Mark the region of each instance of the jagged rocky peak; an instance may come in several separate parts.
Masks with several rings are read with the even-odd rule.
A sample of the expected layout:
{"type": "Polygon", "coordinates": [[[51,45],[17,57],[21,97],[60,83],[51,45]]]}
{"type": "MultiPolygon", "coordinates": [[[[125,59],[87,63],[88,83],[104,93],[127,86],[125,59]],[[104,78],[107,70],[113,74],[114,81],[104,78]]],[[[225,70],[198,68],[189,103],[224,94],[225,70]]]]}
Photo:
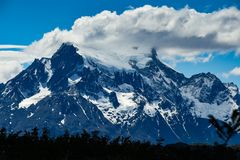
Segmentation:
{"type": "Polygon", "coordinates": [[[191,77],[189,79],[186,84],[184,84],[183,88],[189,90],[190,93],[201,102],[206,102],[212,104],[217,102],[218,104],[228,99],[228,91],[224,84],[223,84],[219,78],[218,78],[213,74],[209,72],[207,73],[202,73],[194,75],[191,77]]]}
{"type": "Polygon", "coordinates": [[[152,58],[150,60],[146,65],[146,66],[151,67],[153,67],[158,70],[159,69],[161,69],[158,67],[168,67],[162,63],[158,58],[158,56],[157,52],[155,48],[152,48],[150,55],[149,53],[149,58],[152,58]]]}
{"type": "Polygon", "coordinates": [[[60,47],[55,53],[52,57],[53,59],[57,57],[58,56],[66,56],[72,54],[76,54],[77,50],[76,46],[75,48],[73,44],[69,43],[63,43],[60,47]]]}
{"type": "Polygon", "coordinates": [[[63,43],[59,49],[57,51],[52,57],[51,59],[53,67],[54,66],[58,66],[62,67],[66,65],[63,63],[70,63],[68,64],[72,63],[77,64],[75,63],[82,64],[83,64],[83,58],[78,52],[77,54],[78,49],[77,48],[72,45],[74,44],[68,43],[63,43]]]}
{"type": "Polygon", "coordinates": [[[158,59],[158,54],[155,48],[152,48],[151,52],[149,56],[150,60],[146,63],[146,66],[142,69],[139,71],[146,75],[150,75],[149,74],[156,76],[157,74],[159,78],[162,77],[164,77],[173,80],[173,82],[179,85],[180,85],[186,81],[186,77],[183,74],[176,71],[167,65],[160,61],[159,57],[158,59]]]}
{"type": "Polygon", "coordinates": [[[151,53],[151,55],[150,55],[152,59],[158,59],[157,56],[158,56],[157,52],[155,48],[152,48],[151,53]]]}
{"type": "Polygon", "coordinates": [[[232,82],[230,83],[224,83],[225,86],[229,91],[232,97],[234,97],[239,94],[239,90],[237,85],[232,82]]]}
{"type": "Polygon", "coordinates": [[[0,126],[4,126],[8,129],[15,131],[31,129],[36,126],[42,127],[46,126],[50,128],[52,133],[60,134],[64,129],[68,129],[72,133],[79,133],[83,129],[104,131],[110,136],[122,135],[127,136],[131,135],[134,138],[143,140],[147,139],[153,141],[160,136],[174,142],[180,140],[188,142],[208,142],[209,136],[205,133],[210,133],[211,129],[206,118],[208,114],[212,114],[222,120],[236,105],[235,101],[240,105],[240,96],[230,96],[230,90],[232,94],[239,91],[233,84],[223,84],[217,77],[210,73],[201,73],[188,78],[161,62],[157,53],[156,49],[152,49],[148,57],[144,57],[143,62],[140,56],[129,62],[133,67],[130,69],[122,69],[102,63],[100,60],[81,55],[76,47],[69,43],[64,43],[51,58],[36,59],[30,66],[6,84],[0,86],[0,126]]]}
{"type": "Polygon", "coordinates": [[[133,67],[131,68],[139,69],[146,68],[150,69],[149,68],[153,70],[154,71],[158,71],[159,69],[159,67],[168,67],[159,60],[157,52],[155,48],[152,48],[151,52],[145,55],[145,57],[143,59],[145,58],[145,59],[142,65],[139,64],[142,59],[139,60],[134,59],[130,59],[129,61],[129,65],[133,67]]]}
{"type": "Polygon", "coordinates": [[[18,96],[20,95],[23,97],[27,97],[32,95],[39,91],[39,85],[42,84],[46,83],[46,82],[48,78],[48,74],[46,70],[46,67],[42,60],[44,59],[43,57],[41,60],[37,59],[35,59],[33,63],[25,70],[24,70],[15,77],[7,82],[5,86],[4,87],[5,94],[4,95],[18,94],[18,96]]]}
{"type": "Polygon", "coordinates": [[[188,84],[194,84],[195,86],[200,88],[205,87],[209,87],[211,88],[217,85],[217,88],[215,88],[219,91],[220,90],[224,90],[226,89],[224,85],[218,77],[217,77],[213,74],[209,72],[205,73],[201,73],[194,75],[189,79],[188,84]]]}
{"type": "Polygon", "coordinates": [[[61,84],[65,86],[67,85],[67,81],[66,79],[68,75],[82,67],[84,63],[84,60],[82,56],[78,53],[76,52],[78,51],[76,47],[69,43],[63,43],[62,45],[51,58],[51,65],[50,63],[52,75],[49,81],[49,85],[51,89],[52,89],[56,88],[57,83],[58,85],[61,84]]]}
{"type": "Polygon", "coordinates": [[[218,79],[215,75],[209,72],[205,73],[201,73],[193,75],[190,79],[204,78],[206,78],[210,80],[214,80],[218,79]]]}

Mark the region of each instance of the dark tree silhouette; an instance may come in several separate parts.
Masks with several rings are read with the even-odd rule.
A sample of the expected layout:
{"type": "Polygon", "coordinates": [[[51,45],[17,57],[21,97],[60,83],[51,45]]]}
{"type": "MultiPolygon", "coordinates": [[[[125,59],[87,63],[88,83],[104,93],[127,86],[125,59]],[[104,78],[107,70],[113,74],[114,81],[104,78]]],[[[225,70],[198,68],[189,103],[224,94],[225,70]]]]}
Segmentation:
{"type": "MultiPolygon", "coordinates": [[[[219,160],[235,160],[240,159],[239,154],[239,149],[235,149],[232,147],[212,146],[206,145],[191,145],[180,143],[162,146],[162,138],[159,138],[158,142],[153,144],[147,141],[141,141],[133,140],[129,137],[124,137],[120,136],[113,139],[103,135],[97,131],[90,132],[90,133],[85,130],[80,134],[71,135],[66,129],[65,133],[61,136],[53,137],[49,136],[49,132],[46,128],[42,129],[41,135],[38,128],[34,128],[33,130],[29,131],[13,133],[9,133],[4,129],[0,129],[0,160],[77,160],[191,160],[203,160],[201,159],[210,160],[216,159],[219,160]]],[[[235,119],[237,123],[237,119],[235,119]]]]}
{"type": "Polygon", "coordinates": [[[49,139],[49,132],[47,128],[43,128],[42,131],[42,133],[41,140],[46,141],[50,140],[49,139]]]}
{"type": "Polygon", "coordinates": [[[165,143],[164,142],[165,139],[161,137],[160,137],[155,141],[157,141],[157,145],[161,146],[165,143]]]}
{"type": "Polygon", "coordinates": [[[36,140],[37,142],[39,137],[38,132],[38,128],[36,127],[34,128],[33,128],[31,133],[32,139],[32,140],[36,142],[36,140]]]}
{"type": "Polygon", "coordinates": [[[231,117],[227,122],[217,120],[213,115],[209,115],[209,122],[214,126],[219,137],[220,138],[223,140],[223,146],[227,146],[228,143],[231,138],[240,131],[240,111],[235,109],[236,110],[233,110],[231,117]]]}

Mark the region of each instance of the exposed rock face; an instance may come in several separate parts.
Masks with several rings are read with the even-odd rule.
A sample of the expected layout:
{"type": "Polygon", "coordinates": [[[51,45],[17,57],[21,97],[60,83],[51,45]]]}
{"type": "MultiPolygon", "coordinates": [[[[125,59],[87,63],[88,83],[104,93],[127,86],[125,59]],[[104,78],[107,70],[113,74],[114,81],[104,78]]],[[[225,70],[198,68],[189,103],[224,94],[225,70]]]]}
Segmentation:
{"type": "Polygon", "coordinates": [[[208,114],[212,114],[220,120],[227,120],[233,108],[237,108],[240,103],[240,98],[238,87],[232,83],[224,84],[214,75],[210,73],[203,73],[187,78],[182,74],[175,71],[158,60],[156,51],[153,48],[150,60],[141,68],[137,66],[137,62],[132,63],[132,69],[126,70],[107,66],[88,57],[84,57],[77,53],[77,49],[70,44],[63,44],[59,50],[49,59],[44,57],[40,60],[36,60],[25,70],[5,84],[0,84],[0,126],[5,127],[10,130],[14,131],[31,129],[34,127],[48,127],[53,135],[61,134],[66,128],[72,133],[77,133],[82,131],[82,129],[93,130],[98,130],[110,136],[116,136],[120,135],[127,136],[137,139],[154,141],[161,137],[165,138],[167,143],[179,141],[190,142],[212,142],[216,140],[215,130],[210,126],[207,118],[208,114]]]}

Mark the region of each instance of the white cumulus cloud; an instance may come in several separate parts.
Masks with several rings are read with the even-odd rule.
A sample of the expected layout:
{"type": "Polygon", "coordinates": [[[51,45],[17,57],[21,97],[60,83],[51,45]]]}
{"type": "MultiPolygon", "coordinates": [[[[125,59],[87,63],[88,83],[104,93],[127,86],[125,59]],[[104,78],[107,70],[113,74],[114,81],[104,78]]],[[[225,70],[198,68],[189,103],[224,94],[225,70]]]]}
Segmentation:
{"type": "MultiPolygon", "coordinates": [[[[147,5],[142,7],[128,10],[120,14],[109,11],[104,11],[94,16],[87,16],[77,19],[70,30],[62,30],[57,28],[52,31],[47,33],[39,40],[32,43],[24,49],[21,55],[14,54],[0,53],[0,62],[10,62],[13,60],[19,64],[32,61],[34,58],[49,57],[58,49],[63,42],[70,42],[79,48],[79,53],[86,56],[90,56],[98,59],[102,61],[106,64],[113,65],[117,67],[129,67],[128,63],[129,59],[136,59],[144,63],[146,59],[146,55],[154,48],[158,51],[160,59],[165,60],[173,64],[179,61],[198,62],[207,62],[212,58],[213,54],[223,54],[232,51],[240,54],[240,10],[234,7],[222,9],[211,13],[202,13],[187,7],[179,10],[169,7],[164,6],[160,7],[155,7],[147,5]]],[[[2,46],[2,48],[7,47],[11,48],[11,45],[7,46],[2,46]]]]}
{"type": "Polygon", "coordinates": [[[1,65],[0,74],[0,82],[5,82],[10,79],[17,75],[20,71],[22,71],[23,68],[21,64],[18,63],[20,62],[14,61],[9,61],[3,62],[5,61],[0,61],[0,67],[1,65]]]}
{"type": "Polygon", "coordinates": [[[87,55],[101,60],[107,64],[115,65],[124,67],[128,66],[128,61],[130,58],[139,57],[143,58],[145,54],[150,52],[151,48],[157,49],[160,58],[164,60],[184,61],[199,62],[197,61],[206,62],[211,58],[212,54],[217,53],[223,54],[229,51],[240,52],[240,11],[235,7],[220,10],[210,13],[201,13],[187,7],[178,10],[164,6],[160,7],[154,7],[147,5],[139,8],[128,10],[118,15],[116,12],[104,11],[92,17],[82,17],[76,20],[71,30],[61,30],[57,28],[50,32],[45,34],[43,38],[29,46],[25,51],[29,53],[33,53],[37,55],[45,56],[49,56],[64,42],[73,42],[79,49],[81,54],[87,55]]]}
{"type": "MultiPolygon", "coordinates": [[[[34,58],[34,56],[32,55],[27,54],[21,51],[2,50],[0,50],[0,51],[0,83],[4,83],[10,79],[14,77],[20,72],[23,70],[23,66],[21,66],[25,63],[28,63],[32,61],[34,58]]],[[[11,46],[12,47],[3,47],[4,49],[9,48],[13,49],[14,48],[19,49],[19,47],[15,47],[11,46]]]]}
{"type": "Polygon", "coordinates": [[[230,76],[240,76],[240,67],[236,67],[234,68],[227,73],[223,73],[223,75],[226,79],[227,78],[230,76]]]}

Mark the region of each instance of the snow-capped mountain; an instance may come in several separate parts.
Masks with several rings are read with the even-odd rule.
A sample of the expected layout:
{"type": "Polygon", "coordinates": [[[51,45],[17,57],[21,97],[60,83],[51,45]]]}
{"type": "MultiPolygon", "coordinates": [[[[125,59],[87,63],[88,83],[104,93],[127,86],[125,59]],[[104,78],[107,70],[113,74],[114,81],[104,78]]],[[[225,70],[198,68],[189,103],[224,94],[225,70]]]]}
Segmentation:
{"type": "Polygon", "coordinates": [[[239,108],[240,98],[238,87],[232,83],[226,84],[222,83],[216,76],[210,73],[203,73],[187,78],[182,74],[175,71],[158,60],[156,51],[153,49],[149,55],[149,61],[143,66],[133,59],[128,62],[132,69],[120,69],[113,66],[108,66],[95,59],[81,55],[73,45],[69,44],[63,44],[51,58],[36,59],[30,66],[5,84],[0,84],[0,126],[5,127],[11,131],[26,130],[36,127],[47,127],[53,135],[62,134],[66,128],[72,133],[78,133],[85,129],[90,131],[94,130],[98,130],[102,133],[111,136],[130,136],[135,139],[155,141],[160,137],[164,137],[167,143],[179,141],[190,142],[212,142],[216,140],[215,130],[208,123],[207,115],[212,114],[220,120],[227,120],[233,108],[239,108]]]}

